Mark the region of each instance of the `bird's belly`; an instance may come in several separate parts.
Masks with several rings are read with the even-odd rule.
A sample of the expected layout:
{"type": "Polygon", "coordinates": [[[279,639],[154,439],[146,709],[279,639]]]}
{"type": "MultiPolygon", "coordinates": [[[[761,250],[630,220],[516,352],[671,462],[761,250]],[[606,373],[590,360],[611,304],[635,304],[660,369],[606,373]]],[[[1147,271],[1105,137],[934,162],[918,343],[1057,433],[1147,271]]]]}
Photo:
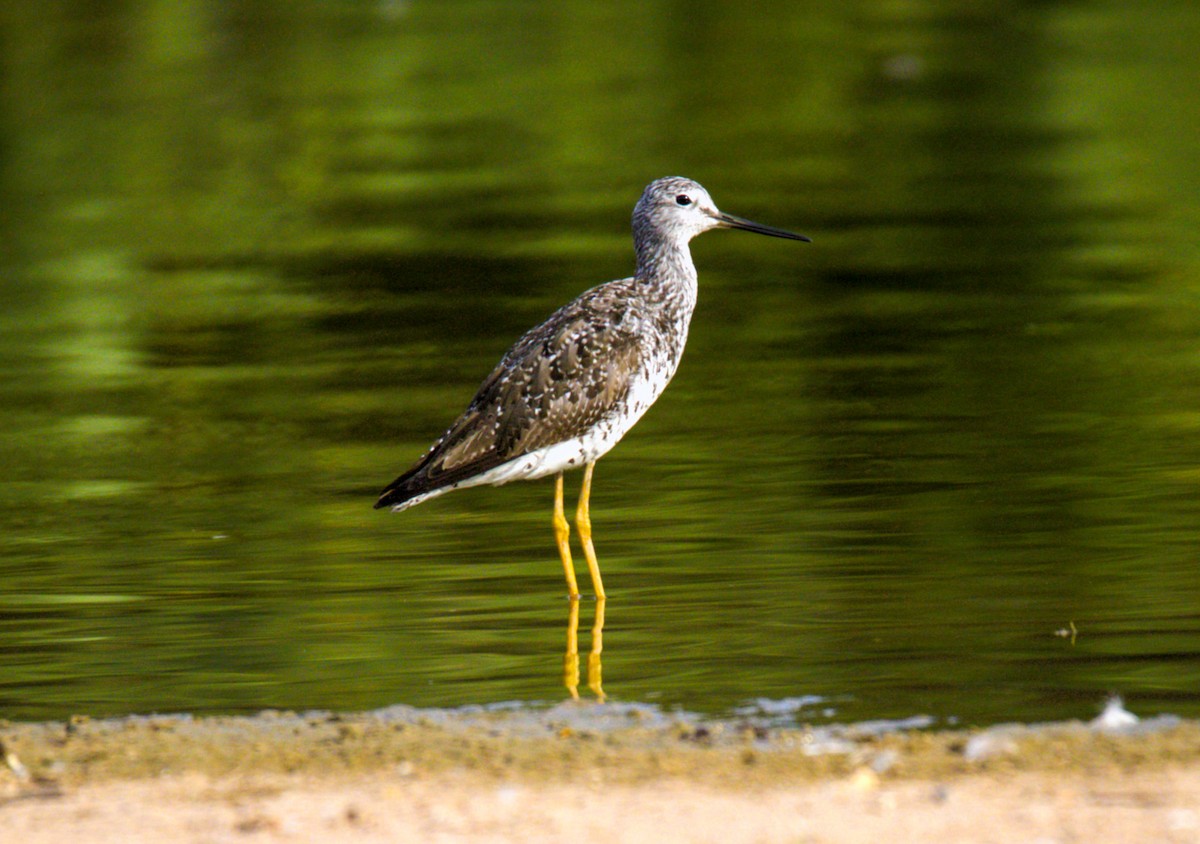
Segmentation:
{"type": "Polygon", "coordinates": [[[459,485],[461,487],[487,484],[499,485],[518,480],[531,480],[575,468],[579,468],[596,459],[609,449],[611,445],[600,447],[586,438],[572,440],[535,450],[509,461],[459,485]]]}
{"type": "Polygon", "coordinates": [[[668,371],[656,373],[634,380],[620,409],[604,417],[581,436],[529,452],[468,480],[457,484],[457,488],[488,484],[499,485],[518,480],[532,480],[583,466],[598,459],[612,449],[645,413],[662,392],[674,371],[674,366],[668,371]]]}

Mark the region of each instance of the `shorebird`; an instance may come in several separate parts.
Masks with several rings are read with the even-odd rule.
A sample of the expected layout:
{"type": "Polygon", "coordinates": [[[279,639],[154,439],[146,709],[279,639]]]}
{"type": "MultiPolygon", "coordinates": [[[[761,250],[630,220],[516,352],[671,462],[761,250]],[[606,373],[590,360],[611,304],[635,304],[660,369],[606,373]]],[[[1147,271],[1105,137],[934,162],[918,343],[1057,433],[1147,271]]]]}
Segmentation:
{"type": "Polygon", "coordinates": [[[649,183],[633,211],[632,224],[636,256],[636,274],[589,289],[521,337],[485,379],[467,408],[416,464],[384,489],[374,507],[400,511],[459,488],[540,478],[556,473],[553,526],[571,600],[580,598],[569,545],[569,527],[563,508],[563,472],[573,468],[585,469],[575,522],[597,599],[606,597],[592,540],[589,504],[594,464],[624,436],[663,392],[680,363],[697,297],[697,276],[688,245],[694,236],[715,228],[739,229],[774,237],[809,242],[808,237],[720,212],[706,190],[690,178],[668,177],[649,183]]]}

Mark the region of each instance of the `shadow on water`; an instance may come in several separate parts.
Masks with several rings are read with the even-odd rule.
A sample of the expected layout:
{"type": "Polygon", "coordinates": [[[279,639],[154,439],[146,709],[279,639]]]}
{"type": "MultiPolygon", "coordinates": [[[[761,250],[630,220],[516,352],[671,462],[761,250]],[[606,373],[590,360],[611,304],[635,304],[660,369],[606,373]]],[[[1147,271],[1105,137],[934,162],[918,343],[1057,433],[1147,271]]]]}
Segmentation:
{"type": "Polygon", "coordinates": [[[1089,717],[1113,689],[1136,711],[1200,715],[1200,579],[1195,564],[1200,416],[1197,113],[1192,107],[1197,21],[1186,4],[1161,4],[1134,17],[1098,4],[875,6],[770,3],[759,18],[715,2],[525,5],[299,3],[180,16],[121,6],[42,13],[20,3],[0,9],[7,53],[0,107],[0,295],[0,663],[0,717],[34,719],[145,712],[543,703],[590,686],[594,697],[708,714],[792,707],[811,720],[929,717],[983,723],[1089,717]],[[720,233],[695,242],[701,297],[682,367],[663,399],[600,466],[592,510],[613,611],[597,603],[586,675],[580,679],[579,606],[569,607],[564,665],[561,569],[554,557],[546,482],[463,491],[394,517],[370,511],[375,494],[445,429],[510,342],[574,294],[631,270],[628,213],[645,183],[670,172],[699,178],[723,208],[813,235],[802,256],[720,233]]]}

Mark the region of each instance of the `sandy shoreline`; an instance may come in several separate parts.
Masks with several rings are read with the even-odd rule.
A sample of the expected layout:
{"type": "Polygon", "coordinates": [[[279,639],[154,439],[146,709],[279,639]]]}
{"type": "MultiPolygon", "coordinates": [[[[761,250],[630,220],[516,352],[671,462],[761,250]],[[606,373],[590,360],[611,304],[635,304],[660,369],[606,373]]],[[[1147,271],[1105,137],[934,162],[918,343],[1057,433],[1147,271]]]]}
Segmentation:
{"type": "Polygon", "coordinates": [[[866,728],[776,729],[741,723],[700,723],[632,709],[570,704],[539,712],[428,712],[403,708],[362,714],[270,713],[233,719],[174,716],[0,725],[7,764],[0,768],[0,829],[10,841],[560,841],[593,834],[617,841],[809,842],[908,841],[1200,841],[1200,723],[1167,719],[1105,731],[1077,723],[971,731],[889,732],[866,728]]]}

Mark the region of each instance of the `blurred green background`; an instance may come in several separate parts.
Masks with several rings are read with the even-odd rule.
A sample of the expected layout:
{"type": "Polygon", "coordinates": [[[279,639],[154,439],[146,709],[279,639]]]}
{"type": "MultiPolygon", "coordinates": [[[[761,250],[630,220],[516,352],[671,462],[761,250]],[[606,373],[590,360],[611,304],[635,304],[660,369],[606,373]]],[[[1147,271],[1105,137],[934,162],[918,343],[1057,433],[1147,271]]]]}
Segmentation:
{"type": "Polygon", "coordinates": [[[0,21],[0,717],[32,719],[174,710],[203,712],[560,700],[568,605],[549,526],[551,481],[459,492],[396,516],[370,510],[376,494],[447,426],[514,338],[581,290],[632,271],[628,216],[645,183],[664,174],[698,178],[724,210],[811,235],[812,246],[721,232],[693,244],[702,292],[683,366],[665,397],[597,469],[592,515],[608,592],[603,676],[610,698],[718,714],[781,706],[803,720],[930,716],[960,724],[1091,716],[1114,689],[1137,714],[1200,715],[1200,155],[1200,8],[1193,2],[906,0],[851,2],[181,2],[4,3],[0,21]]]}

